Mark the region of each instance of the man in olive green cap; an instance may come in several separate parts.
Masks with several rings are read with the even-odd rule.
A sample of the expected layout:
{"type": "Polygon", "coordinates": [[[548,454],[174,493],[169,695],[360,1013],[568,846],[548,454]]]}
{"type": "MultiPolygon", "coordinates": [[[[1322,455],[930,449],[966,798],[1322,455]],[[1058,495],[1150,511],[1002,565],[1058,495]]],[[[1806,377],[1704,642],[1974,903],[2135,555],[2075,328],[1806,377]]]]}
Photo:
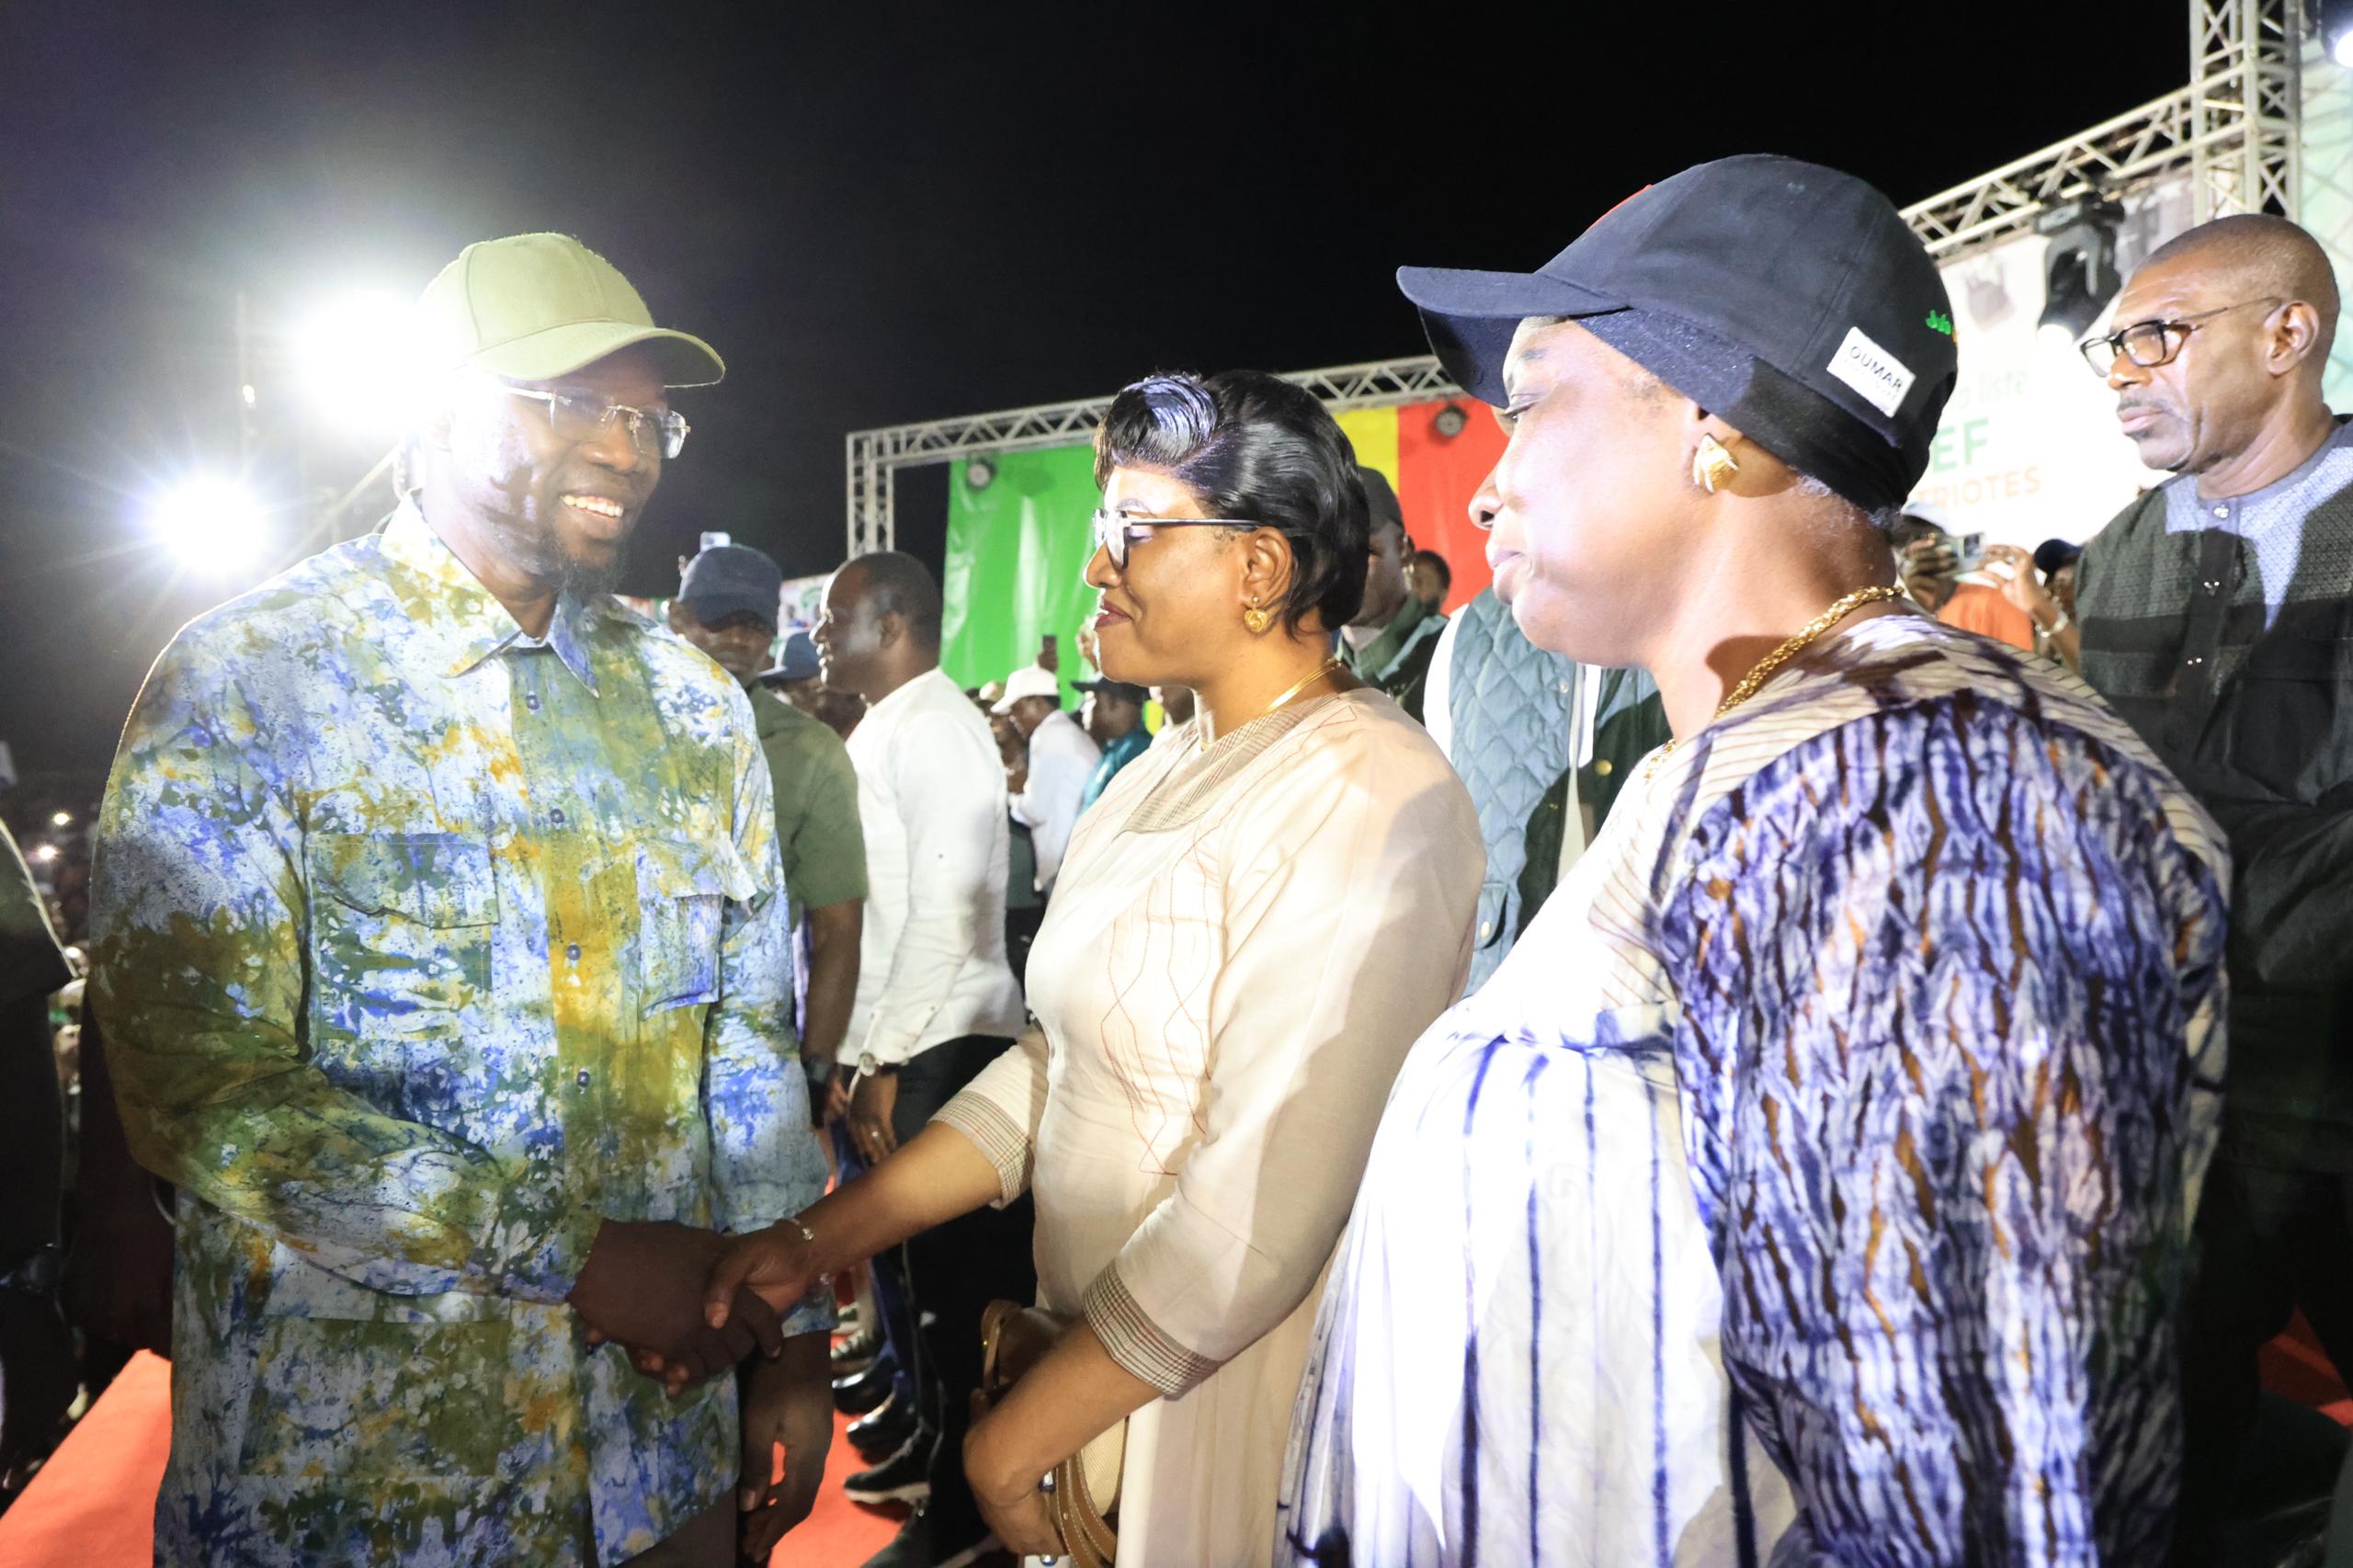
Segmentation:
{"type": "Polygon", "coordinates": [[[171,1563],[732,1563],[739,1533],[760,1554],[813,1501],[831,1429],[825,1382],[830,1301],[816,1297],[733,1339],[703,1324],[700,1293],[722,1233],[757,1227],[812,1203],[824,1185],[790,1022],[792,979],[771,788],[745,694],[722,671],[608,595],[627,538],[688,432],[668,389],[719,381],[723,364],[700,339],[658,326],[622,275],[574,239],[539,233],[469,246],[424,292],[415,336],[434,396],[410,437],[407,494],[378,533],[331,549],[184,628],[160,658],[128,722],[98,830],[94,990],[133,1152],[179,1189],[172,1455],[157,1507],[158,1560],[171,1563]],[[750,1358],[741,1419],[732,1374],[675,1401],[632,1369],[628,1346],[707,1378],[750,1358]],[[768,1485],[775,1443],[788,1448],[784,1482],[768,1485]]]}

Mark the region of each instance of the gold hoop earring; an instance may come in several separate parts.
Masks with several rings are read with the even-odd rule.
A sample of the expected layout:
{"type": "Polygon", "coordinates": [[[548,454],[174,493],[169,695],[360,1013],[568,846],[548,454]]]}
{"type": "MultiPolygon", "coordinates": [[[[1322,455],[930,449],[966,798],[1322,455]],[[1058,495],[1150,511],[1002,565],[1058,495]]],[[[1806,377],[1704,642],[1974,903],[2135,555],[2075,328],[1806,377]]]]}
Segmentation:
{"type": "Polygon", "coordinates": [[[1252,596],[1242,618],[1246,629],[1254,634],[1263,633],[1270,623],[1271,618],[1267,612],[1261,608],[1258,596],[1252,596]]]}
{"type": "Polygon", "coordinates": [[[1694,454],[1691,472],[1693,483],[1708,494],[1714,494],[1738,470],[1738,464],[1732,455],[1712,435],[1704,435],[1694,454]]]}

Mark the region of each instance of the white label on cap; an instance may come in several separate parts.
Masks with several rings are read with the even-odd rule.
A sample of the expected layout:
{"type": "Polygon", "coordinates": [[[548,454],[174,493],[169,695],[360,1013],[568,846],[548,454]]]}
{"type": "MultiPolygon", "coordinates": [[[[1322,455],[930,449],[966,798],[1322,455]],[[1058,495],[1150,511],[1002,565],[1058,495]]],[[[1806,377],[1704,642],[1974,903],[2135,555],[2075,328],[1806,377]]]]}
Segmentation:
{"type": "Polygon", "coordinates": [[[1858,328],[1851,326],[1827,366],[1828,371],[1884,414],[1893,418],[1915,378],[1915,372],[1858,328]]]}

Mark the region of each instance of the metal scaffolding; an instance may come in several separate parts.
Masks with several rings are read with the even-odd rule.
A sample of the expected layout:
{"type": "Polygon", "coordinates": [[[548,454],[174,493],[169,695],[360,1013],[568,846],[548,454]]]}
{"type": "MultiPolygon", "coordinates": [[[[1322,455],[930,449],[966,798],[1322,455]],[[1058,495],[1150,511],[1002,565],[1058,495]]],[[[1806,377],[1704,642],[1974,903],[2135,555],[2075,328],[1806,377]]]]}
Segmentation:
{"type": "Polygon", "coordinates": [[[2238,212],[2270,210],[2293,219],[2299,216],[2301,118],[2300,69],[2303,0],[2194,0],[2190,7],[2196,220],[2238,212]]]}
{"type": "MultiPolygon", "coordinates": [[[[853,556],[865,551],[891,548],[893,536],[894,483],[897,469],[909,464],[1074,444],[1088,440],[1111,401],[1107,397],[855,432],[847,437],[848,550],[853,556]]],[[[1334,412],[1421,402],[1459,392],[1433,358],[1425,356],[1289,373],[1284,378],[1308,389],[1334,412]]]]}
{"type": "MultiPolygon", "coordinates": [[[[2192,175],[2198,221],[2230,212],[2266,210],[2297,218],[2300,187],[2302,0],[2189,0],[2190,80],[2183,88],[1904,209],[1903,215],[1938,260],[1951,259],[2027,232],[2044,210],[2088,194],[2116,194],[2182,171],[2192,175]]],[[[910,464],[1070,444],[1088,438],[1109,402],[1099,398],[854,432],[847,437],[847,547],[851,555],[893,544],[895,472],[910,464]]],[[[1425,401],[1458,392],[1433,358],[1415,358],[1290,373],[1335,411],[1425,401]]]]}

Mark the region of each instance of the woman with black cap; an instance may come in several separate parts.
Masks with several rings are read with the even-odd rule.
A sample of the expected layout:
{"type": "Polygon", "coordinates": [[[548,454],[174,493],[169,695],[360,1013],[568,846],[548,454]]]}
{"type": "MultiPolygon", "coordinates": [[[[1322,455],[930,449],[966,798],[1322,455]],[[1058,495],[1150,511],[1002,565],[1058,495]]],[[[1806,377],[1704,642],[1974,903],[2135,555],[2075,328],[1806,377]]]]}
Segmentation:
{"type": "Polygon", "coordinates": [[[1447,368],[1504,414],[1510,444],[1475,503],[1502,594],[1532,642],[1581,662],[1649,669],[1675,730],[1496,975],[1418,1041],[1392,1095],[1317,1327],[1286,1475],[1285,1560],[1325,1563],[2143,1563],[2162,1557],[2179,1462],[2172,1320],[2221,1073],[2222,858],[2212,826],[2116,718],[2048,665],[1903,608],[1882,528],[1919,475],[1956,368],[1949,305],[1930,259],[1881,195],[1842,173],[1752,155],[1694,167],[1621,203],[1537,275],[1403,271],[1447,368]]]}

